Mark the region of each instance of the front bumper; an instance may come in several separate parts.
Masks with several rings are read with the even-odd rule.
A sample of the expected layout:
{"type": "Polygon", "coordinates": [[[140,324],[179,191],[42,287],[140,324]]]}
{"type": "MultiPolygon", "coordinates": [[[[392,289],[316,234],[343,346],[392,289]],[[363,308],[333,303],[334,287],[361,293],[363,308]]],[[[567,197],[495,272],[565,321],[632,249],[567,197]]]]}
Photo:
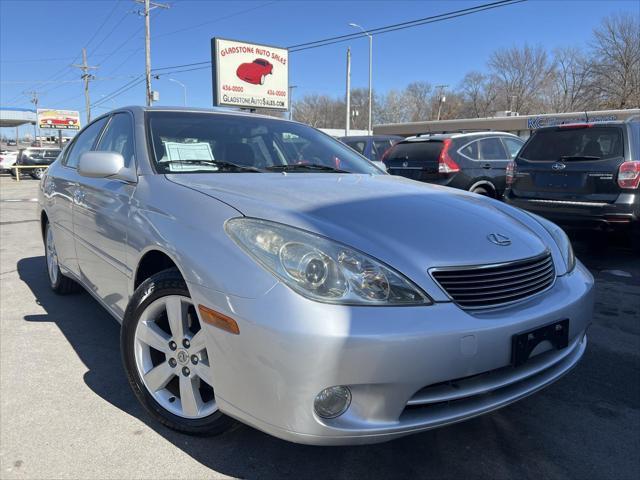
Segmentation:
{"type": "Polygon", "coordinates": [[[195,302],[218,310],[237,319],[240,335],[232,335],[207,325],[208,348],[211,353],[217,403],[223,412],[270,434],[294,442],[321,445],[338,445],[374,443],[464,420],[501,407],[526,396],[555,381],[577,364],[586,348],[586,330],[591,320],[593,305],[593,278],[580,262],[572,273],[558,278],[550,290],[512,306],[471,314],[448,302],[422,307],[349,307],[323,304],[307,300],[280,284],[259,299],[232,297],[195,285],[188,285],[195,302]],[[565,318],[570,320],[569,346],[561,351],[552,350],[540,353],[518,368],[510,367],[511,335],[565,318]],[[313,408],[314,397],[323,389],[334,385],[348,385],[352,394],[351,406],[342,416],[329,420],[316,417],[313,408]]]}

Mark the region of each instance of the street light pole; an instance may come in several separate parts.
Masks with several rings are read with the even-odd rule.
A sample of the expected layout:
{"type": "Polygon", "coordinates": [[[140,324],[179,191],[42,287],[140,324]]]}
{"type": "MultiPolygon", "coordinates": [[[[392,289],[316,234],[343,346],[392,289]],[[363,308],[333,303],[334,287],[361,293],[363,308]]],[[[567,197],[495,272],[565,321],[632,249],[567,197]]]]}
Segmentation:
{"type": "Polygon", "coordinates": [[[293,90],[298,87],[296,86],[298,85],[290,85],[289,88],[289,109],[288,116],[289,120],[293,120],[293,90]]]}
{"type": "Polygon", "coordinates": [[[373,134],[372,127],[372,53],[373,49],[372,40],[372,35],[361,26],[354,23],[350,23],[349,25],[355,28],[359,28],[363,33],[369,37],[369,91],[368,126],[368,131],[371,136],[373,134]]]}
{"type": "Polygon", "coordinates": [[[176,79],[170,78],[168,80],[178,84],[183,88],[183,105],[186,106],[187,104],[187,90],[186,85],[176,79]]]}

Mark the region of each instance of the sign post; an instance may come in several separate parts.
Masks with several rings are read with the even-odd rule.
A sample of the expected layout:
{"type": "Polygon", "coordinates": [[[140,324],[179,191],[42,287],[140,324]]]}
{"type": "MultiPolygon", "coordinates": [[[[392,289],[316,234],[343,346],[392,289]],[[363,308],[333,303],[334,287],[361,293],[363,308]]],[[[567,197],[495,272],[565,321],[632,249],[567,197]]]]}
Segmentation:
{"type": "Polygon", "coordinates": [[[288,49],[218,38],[211,38],[213,106],[225,106],[245,108],[251,110],[258,109],[289,110],[288,49]]]}

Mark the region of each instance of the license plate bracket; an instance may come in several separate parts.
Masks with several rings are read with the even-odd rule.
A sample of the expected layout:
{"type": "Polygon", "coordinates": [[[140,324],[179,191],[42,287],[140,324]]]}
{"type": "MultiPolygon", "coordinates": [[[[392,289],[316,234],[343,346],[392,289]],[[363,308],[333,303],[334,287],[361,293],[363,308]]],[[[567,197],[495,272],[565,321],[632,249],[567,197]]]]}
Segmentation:
{"type": "Polygon", "coordinates": [[[531,353],[535,348],[539,344],[543,341],[547,340],[558,350],[562,349],[568,346],[569,325],[569,319],[563,319],[535,329],[516,334],[512,336],[512,365],[517,366],[524,364],[529,358],[531,353]]]}

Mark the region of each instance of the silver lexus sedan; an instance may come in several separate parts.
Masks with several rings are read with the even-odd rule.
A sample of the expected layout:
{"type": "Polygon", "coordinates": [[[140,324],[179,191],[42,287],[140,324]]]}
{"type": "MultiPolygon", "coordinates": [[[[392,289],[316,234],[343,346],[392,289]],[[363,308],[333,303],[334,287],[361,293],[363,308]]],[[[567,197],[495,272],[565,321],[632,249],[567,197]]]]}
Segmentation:
{"type": "Polygon", "coordinates": [[[190,434],[221,433],[237,420],[284,439],[305,444],[334,445],[374,443],[468,419],[504,406],[553,383],[575,366],[585,351],[593,306],[593,277],[575,257],[565,232],[546,220],[485,197],[388,175],[345,145],[306,125],[257,115],[191,109],[130,107],[116,110],[93,121],[81,131],[48,170],[41,182],[38,204],[50,287],[62,295],[83,287],[121,323],[121,347],[124,366],[133,392],[151,416],[170,428],[190,434]]]}

